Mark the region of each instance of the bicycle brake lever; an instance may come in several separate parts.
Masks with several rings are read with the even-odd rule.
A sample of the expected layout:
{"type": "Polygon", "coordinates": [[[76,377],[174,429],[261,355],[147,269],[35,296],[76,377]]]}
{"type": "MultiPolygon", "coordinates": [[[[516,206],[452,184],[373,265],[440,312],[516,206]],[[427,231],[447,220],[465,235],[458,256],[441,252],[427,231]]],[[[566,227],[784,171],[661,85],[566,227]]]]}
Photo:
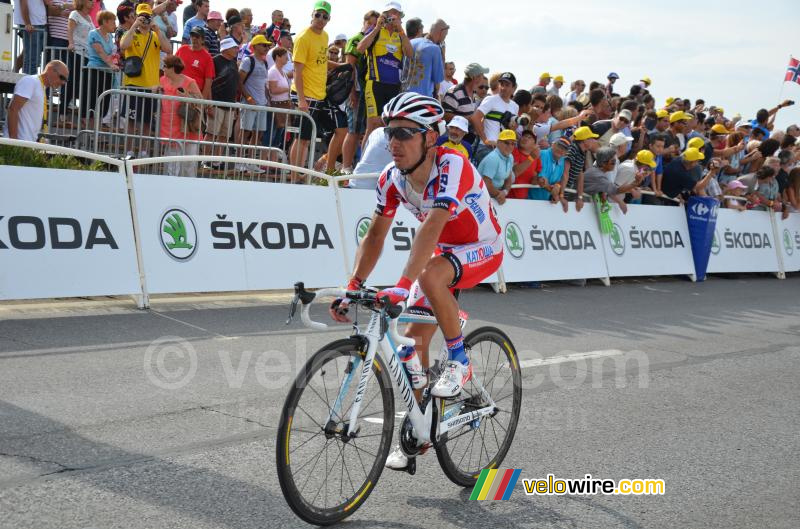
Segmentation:
{"type": "Polygon", "coordinates": [[[291,303],[290,308],[290,312],[285,324],[290,325],[294,316],[295,316],[297,307],[299,300],[299,294],[295,294],[291,303]]]}

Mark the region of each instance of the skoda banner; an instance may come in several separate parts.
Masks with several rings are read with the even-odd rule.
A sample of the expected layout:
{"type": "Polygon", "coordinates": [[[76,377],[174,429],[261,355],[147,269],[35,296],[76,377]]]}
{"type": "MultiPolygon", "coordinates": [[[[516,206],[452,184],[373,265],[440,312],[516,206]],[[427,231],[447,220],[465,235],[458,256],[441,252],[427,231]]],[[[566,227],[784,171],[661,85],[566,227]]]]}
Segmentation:
{"type": "Polygon", "coordinates": [[[775,213],[775,217],[778,229],[779,243],[778,242],[779,250],[782,254],[785,272],[795,272],[800,271],[800,214],[796,213],[791,213],[787,219],[781,219],[781,213],[775,213]]]}
{"type": "Polygon", "coordinates": [[[718,216],[707,273],[768,272],[780,272],[773,228],[770,218],[771,213],[764,211],[740,211],[722,208],[718,212],[718,216]]]}
{"type": "Polygon", "coordinates": [[[696,281],[704,281],[714,238],[714,232],[717,222],[717,216],[719,208],[719,201],[712,197],[691,196],[689,200],[686,212],[696,277],[696,281]]]}

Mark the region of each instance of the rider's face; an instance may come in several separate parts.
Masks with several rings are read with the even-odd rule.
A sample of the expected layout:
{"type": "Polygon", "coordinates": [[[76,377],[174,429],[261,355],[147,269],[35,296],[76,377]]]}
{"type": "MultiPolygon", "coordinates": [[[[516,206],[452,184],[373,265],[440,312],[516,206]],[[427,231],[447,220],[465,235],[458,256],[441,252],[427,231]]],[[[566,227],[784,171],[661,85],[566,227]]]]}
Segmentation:
{"type": "MultiPolygon", "coordinates": [[[[414,134],[409,140],[400,140],[396,138],[389,141],[389,149],[396,166],[401,170],[410,168],[417,163],[423,154],[425,136],[424,132],[414,134]]],[[[412,129],[416,129],[421,128],[418,124],[412,121],[403,119],[394,119],[389,123],[389,127],[406,127],[412,129]]]]}

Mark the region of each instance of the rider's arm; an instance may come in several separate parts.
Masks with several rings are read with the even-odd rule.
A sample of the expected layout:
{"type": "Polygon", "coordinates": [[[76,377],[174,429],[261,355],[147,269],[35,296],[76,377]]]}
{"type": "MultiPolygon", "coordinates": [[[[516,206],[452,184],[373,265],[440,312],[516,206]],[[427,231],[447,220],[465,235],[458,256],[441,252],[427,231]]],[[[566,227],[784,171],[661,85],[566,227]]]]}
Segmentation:
{"type": "Polygon", "coordinates": [[[376,213],[373,216],[370,226],[366,235],[357,249],[353,276],[363,281],[367,278],[374,268],[379,258],[384,245],[384,241],[393,221],[393,217],[386,217],[376,213]]]}
{"type": "Polygon", "coordinates": [[[409,259],[403,272],[403,277],[408,279],[412,283],[417,279],[435,251],[437,243],[442,232],[451,215],[449,209],[435,208],[428,215],[417,231],[412,243],[409,259]]]}

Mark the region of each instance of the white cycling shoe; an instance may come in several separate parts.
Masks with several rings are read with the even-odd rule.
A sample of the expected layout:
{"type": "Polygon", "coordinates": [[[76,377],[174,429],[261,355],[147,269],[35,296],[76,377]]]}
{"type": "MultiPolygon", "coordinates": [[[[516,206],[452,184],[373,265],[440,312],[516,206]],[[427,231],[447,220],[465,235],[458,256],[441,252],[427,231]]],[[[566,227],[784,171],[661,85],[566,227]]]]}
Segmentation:
{"type": "Polygon", "coordinates": [[[466,365],[454,360],[448,360],[445,364],[439,379],[436,382],[431,391],[432,395],[437,398],[452,398],[458,395],[472,376],[472,367],[471,363],[466,365]]]}
{"type": "MultiPolygon", "coordinates": [[[[399,443],[389,455],[385,463],[385,467],[392,470],[403,471],[407,470],[409,466],[409,458],[402,450],[399,443]]],[[[427,452],[431,445],[427,443],[422,448],[421,446],[420,451],[417,455],[422,455],[427,452]]]]}

